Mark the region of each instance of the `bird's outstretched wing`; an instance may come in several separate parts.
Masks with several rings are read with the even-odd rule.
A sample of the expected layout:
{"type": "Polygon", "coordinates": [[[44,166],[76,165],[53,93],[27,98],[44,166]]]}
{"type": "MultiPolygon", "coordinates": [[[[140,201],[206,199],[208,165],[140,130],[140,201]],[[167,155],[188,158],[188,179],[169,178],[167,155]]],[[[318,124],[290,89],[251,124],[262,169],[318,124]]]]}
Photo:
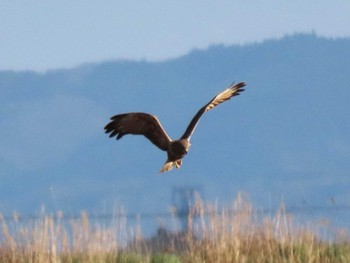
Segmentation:
{"type": "Polygon", "coordinates": [[[189,140],[197,125],[199,120],[203,114],[221,103],[230,99],[231,99],[231,97],[239,95],[239,94],[245,90],[243,88],[246,84],[243,82],[242,82],[235,84],[231,84],[228,88],[216,96],[209,102],[199,110],[195,116],[193,118],[187,128],[185,132],[182,136],[181,139],[187,139],[189,140]]]}
{"type": "Polygon", "coordinates": [[[110,137],[116,136],[116,139],[119,140],[123,136],[127,134],[139,135],[143,135],[151,141],[151,142],[162,150],[166,151],[169,147],[172,140],[167,134],[156,117],[146,113],[137,112],[133,113],[127,113],[113,116],[111,119],[112,121],[104,127],[106,133],[110,133],[110,137]]]}

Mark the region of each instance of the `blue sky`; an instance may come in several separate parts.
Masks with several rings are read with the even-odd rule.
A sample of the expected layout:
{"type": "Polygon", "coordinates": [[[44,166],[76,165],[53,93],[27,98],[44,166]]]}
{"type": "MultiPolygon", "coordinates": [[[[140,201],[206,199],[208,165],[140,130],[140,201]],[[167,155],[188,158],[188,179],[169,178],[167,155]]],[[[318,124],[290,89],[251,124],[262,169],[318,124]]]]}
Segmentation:
{"type": "Polygon", "coordinates": [[[82,63],[114,59],[146,59],[152,61],[162,60],[182,55],[194,48],[205,48],[212,44],[240,44],[258,42],[271,38],[277,38],[297,32],[315,32],[318,36],[339,37],[350,37],[350,1],[282,1],[278,0],[264,1],[162,1],[158,0],[150,1],[72,1],[68,0],[54,1],[39,0],[31,1],[3,0],[0,4],[0,70],[34,70],[38,71],[66,67],[73,67],[82,63]]]}

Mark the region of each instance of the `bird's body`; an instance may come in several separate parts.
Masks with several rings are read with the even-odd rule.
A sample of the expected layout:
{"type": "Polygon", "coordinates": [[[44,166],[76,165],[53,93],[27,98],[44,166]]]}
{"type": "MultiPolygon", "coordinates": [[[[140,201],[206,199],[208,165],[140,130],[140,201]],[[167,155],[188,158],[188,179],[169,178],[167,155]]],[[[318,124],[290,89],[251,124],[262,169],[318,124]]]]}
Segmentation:
{"type": "Polygon", "coordinates": [[[155,145],[162,150],[167,152],[168,159],[160,172],[169,171],[174,167],[179,168],[182,163],[182,158],[188,153],[190,146],[190,138],[194,131],[197,125],[199,120],[203,114],[224,101],[228,100],[232,97],[241,94],[239,93],[245,90],[243,88],[245,85],[244,81],[239,83],[234,84],[216,96],[209,102],[201,108],[193,118],[182,136],[177,140],[172,140],[167,134],[156,117],[150,114],[139,112],[128,113],[116,115],[110,118],[112,121],[105,126],[105,132],[110,133],[110,137],[116,136],[117,140],[126,134],[143,135],[151,141],[155,145]]]}

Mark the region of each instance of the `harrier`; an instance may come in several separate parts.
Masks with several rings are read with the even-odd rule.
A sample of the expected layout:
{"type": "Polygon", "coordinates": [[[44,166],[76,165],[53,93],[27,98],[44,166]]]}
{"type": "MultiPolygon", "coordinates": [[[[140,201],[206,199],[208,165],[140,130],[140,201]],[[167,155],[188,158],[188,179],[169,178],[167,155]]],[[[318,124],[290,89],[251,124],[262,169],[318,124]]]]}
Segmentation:
{"type": "Polygon", "coordinates": [[[182,165],[182,158],[188,153],[190,146],[190,138],[203,114],[221,103],[228,100],[232,97],[238,95],[245,90],[243,88],[246,84],[243,82],[235,84],[231,84],[227,89],[220,93],[211,100],[198,111],[189,124],[183,135],[177,140],[172,140],[165,131],[156,116],[150,114],[139,112],[128,113],[116,115],[110,118],[113,120],[104,127],[106,134],[110,133],[110,137],[116,136],[117,141],[118,140],[127,134],[140,135],[144,136],[160,149],[167,152],[167,161],[160,171],[161,172],[169,171],[175,167],[178,168],[182,165]]]}

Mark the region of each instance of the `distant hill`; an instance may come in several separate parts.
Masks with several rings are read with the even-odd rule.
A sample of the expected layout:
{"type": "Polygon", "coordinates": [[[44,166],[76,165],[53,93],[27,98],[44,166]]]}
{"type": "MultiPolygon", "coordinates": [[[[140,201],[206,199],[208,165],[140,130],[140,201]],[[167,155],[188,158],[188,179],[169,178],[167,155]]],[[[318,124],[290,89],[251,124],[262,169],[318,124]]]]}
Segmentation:
{"type": "MultiPolygon", "coordinates": [[[[199,188],[205,200],[229,203],[239,191],[247,191],[258,207],[276,207],[282,199],[290,206],[319,206],[350,205],[350,117],[350,39],[325,39],[312,34],[298,34],[257,44],[228,46],[216,45],[204,50],[195,50],[180,58],[154,63],[143,61],[111,61],[87,64],[73,69],[52,70],[45,73],[0,71],[0,136],[0,213],[9,214],[16,210],[24,214],[36,212],[43,203],[48,211],[61,210],[75,213],[83,209],[98,212],[112,211],[117,204],[123,204],[130,212],[145,213],[167,212],[171,201],[173,187],[199,188]],[[157,174],[166,159],[166,154],[160,151],[143,138],[129,135],[117,142],[107,137],[102,130],[111,115],[131,111],[144,111],[157,115],[172,138],[180,136],[196,111],[233,81],[246,81],[247,87],[244,93],[203,116],[192,139],[192,147],[180,170],[159,176],[157,174]]],[[[342,211],[341,216],[333,213],[328,215],[341,225],[349,215],[342,211]]]]}

